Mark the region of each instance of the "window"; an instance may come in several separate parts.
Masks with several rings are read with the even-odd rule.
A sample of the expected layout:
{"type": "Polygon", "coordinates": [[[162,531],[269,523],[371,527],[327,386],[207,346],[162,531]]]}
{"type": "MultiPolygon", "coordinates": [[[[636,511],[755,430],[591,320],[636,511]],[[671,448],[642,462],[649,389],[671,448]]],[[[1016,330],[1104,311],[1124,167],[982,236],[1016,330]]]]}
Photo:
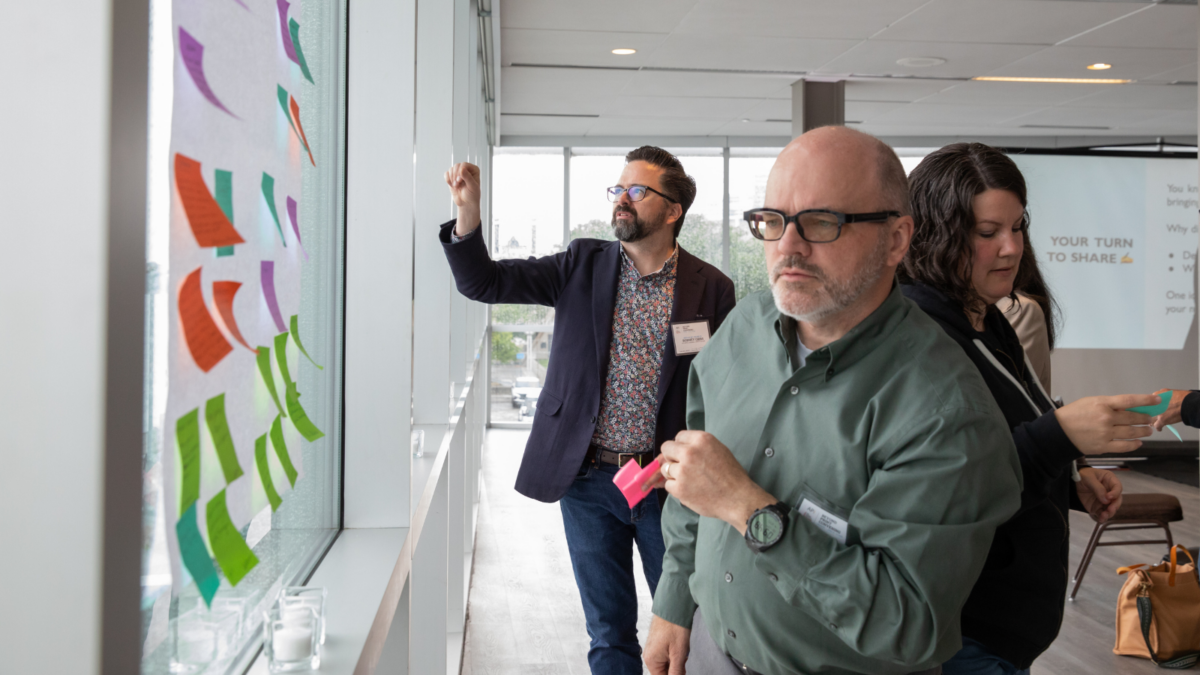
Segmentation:
{"type": "Polygon", "coordinates": [[[697,186],[696,197],[685,218],[684,224],[678,240],[684,249],[720,269],[722,265],[722,217],[724,182],[724,163],[721,148],[705,149],[669,149],[678,157],[687,173],[695,179],[697,186]]]}
{"type": "Polygon", "coordinates": [[[748,294],[769,288],[763,243],[751,235],[742,217],[744,211],[764,206],[767,177],[781,148],[752,148],[747,149],[732,149],[729,162],[730,248],[730,276],[735,283],[736,296],[739,300],[748,294]]]}
{"type": "Polygon", "coordinates": [[[342,182],[344,3],[306,0],[278,4],[279,21],[243,22],[244,4],[212,5],[153,0],[146,364],[142,673],[238,672],[257,651],[262,611],[282,586],[302,583],[340,527],[340,440],[343,247],[342,182]]]}

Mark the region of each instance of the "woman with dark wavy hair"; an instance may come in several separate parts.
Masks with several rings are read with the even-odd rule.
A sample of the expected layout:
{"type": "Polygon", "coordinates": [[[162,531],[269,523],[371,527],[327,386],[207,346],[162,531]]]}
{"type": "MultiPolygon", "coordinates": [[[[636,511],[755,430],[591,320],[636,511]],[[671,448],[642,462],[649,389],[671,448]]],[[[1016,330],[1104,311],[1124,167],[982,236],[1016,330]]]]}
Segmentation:
{"type": "Polygon", "coordinates": [[[962,612],[963,649],[942,667],[945,675],[1013,675],[1027,672],[1035,658],[1051,645],[1060,628],[1067,585],[1068,507],[1086,511],[1101,523],[1111,517],[1120,505],[1121,485],[1111,472],[1089,469],[1075,471],[1075,460],[1085,455],[1133,451],[1150,432],[1150,418],[1124,409],[1158,402],[1154,395],[1087,397],[1057,409],[1038,380],[1014,330],[995,305],[1004,298],[1015,299],[1014,287],[1045,298],[1044,311],[1053,326],[1053,304],[1033,257],[1024,255],[1028,218],[1025,180],[1012,160],[994,148],[979,143],[958,143],[929,154],[909,177],[914,231],[911,247],[899,271],[904,293],[939,323],[975,363],[1011,428],[1023,472],[1022,504],[1017,514],[997,530],[984,568],[962,612]]]}

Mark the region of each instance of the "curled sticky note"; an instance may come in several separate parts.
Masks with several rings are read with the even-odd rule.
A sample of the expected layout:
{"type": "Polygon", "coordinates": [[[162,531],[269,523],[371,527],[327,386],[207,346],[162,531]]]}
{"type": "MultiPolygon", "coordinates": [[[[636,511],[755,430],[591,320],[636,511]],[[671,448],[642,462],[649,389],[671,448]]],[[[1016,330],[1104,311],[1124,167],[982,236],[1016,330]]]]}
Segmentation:
{"type": "Polygon", "coordinates": [[[200,276],[202,268],[198,268],[187,276],[181,287],[178,298],[178,309],[186,344],[197,366],[207,373],[232,350],[232,347],[218,329],[203,299],[200,276]]]}
{"type": "MultiPolygon", "coordinates": [[[[243,243],[243,239],[234,227],[227,214],[233,211],[231,203],[228,211],[224,210],[220,202],[213,197],[203,179],[201,169],[201,163],[177,152],[174,161],[174,174],[175,184],[189,224],[198,245],[202,247],[225,247],[243,243]]],[[[224,177],[219,169],[216,177],[220,196],[225,197],[223,188],[224,177]]]]}
{"type": "Polygon", "coordinates": [[[1153,416],[1162,415],[1169,407],[1173,392],[1169,390],[1160,394],[1160,403],[1156,405],[1135,407],[1127,409],[1128,411],[1153,416]]]}
{"type": "Polygon", "coordinates": [[[643,484],[650,480],[656,472],[660,471],[660,463],[656,458],[643,468],[634,462],[630,462],[621,468],[614,477],[613,482],[625,497],[631,509],[649,494],[648,490],[642,491],[643,484]]]}
{"type": "Polygon", "coordinates": [[[213,283],[213,298],[215,304],[228,332],[242,345],[253,352],[257,351],[250,346],[241,333],[236,320],[233,309],[234,297],[242,285],[239,281],[219,281],[213,283]]]}

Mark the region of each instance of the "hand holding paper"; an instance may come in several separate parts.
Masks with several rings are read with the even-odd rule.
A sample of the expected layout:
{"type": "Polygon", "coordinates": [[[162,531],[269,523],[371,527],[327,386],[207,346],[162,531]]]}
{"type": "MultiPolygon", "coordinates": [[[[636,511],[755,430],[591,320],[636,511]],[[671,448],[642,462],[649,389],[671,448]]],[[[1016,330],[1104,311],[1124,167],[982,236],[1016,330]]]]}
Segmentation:
{"type": "Polygon", "coordinates": [[[1153,431],[1148,426],[1152,420],[1150,416],[1136,409],[1137,406],[1154,406],[1160,403],[1159,397],[1152,395],[1091,396],[1078,400],[1054,411],[1063,430],[1074,445],[1085,455],[1132,452],[1142,446],[1139,439],[1152,435],[1153,431]]]}

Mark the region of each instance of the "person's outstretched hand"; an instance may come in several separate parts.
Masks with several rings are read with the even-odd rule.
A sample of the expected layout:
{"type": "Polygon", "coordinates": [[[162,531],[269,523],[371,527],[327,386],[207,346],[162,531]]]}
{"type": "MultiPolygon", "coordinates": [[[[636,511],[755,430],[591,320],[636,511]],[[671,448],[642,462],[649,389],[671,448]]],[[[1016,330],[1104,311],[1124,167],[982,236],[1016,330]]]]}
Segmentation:
{"type": "Polygon", "coordinates": [[[690,648],[691,630],[665,620],[655,615],[652,619],[643,655],[643,659],[651,675],[685,675],[685,666],[690,648]]]}
{"type": "Polygon", "coordinates": [[[480,179],[480,171],[477,166],[469,163],[459,163],[451,167],[445,174],[445,180],[450,188],[453,199],[458,209],[458,218],[454,233],[460,237],[464,236],[477,228],[480,224],[480,200],[481,196],[480,179]]]}
{"type": "Polygon", "coordinates": [[[1141,447],[1142,442],[1138,439],[1152,435],[1151,417],[1144,414],[1129,412],[1128,408],[1156,405],[1161,401],[1157,395],[1121,395],[1082,398],[1054,411],[1061,426],[1068,437],[1080,452],[1087,455],[1131,452],[1141,447]]]}
{"type": "Polygon", "coordinates": [[[1172,393],[1171,400],[1166,411],[1162,414],[1154,418],[1153,425],[1156,430],[1160,431],[1167,425],[1182,422],[1181,409],[1184,398],[1192,392],[1189,390],[1174,390],[1164,389],[1155,392],[1155,395],[1162,394],[1169,391],[1172,393]]]}
{"type": "Polygon", "coordinates": [[[1087,468],[1082,468],[1079,472],[1081,480],[1076,483],[1077,493],[1083,505],[1095,521],[1099,523],[1105,523],[1114,516],[1122,503],[1123,486],[1115,474],[1106,470],[1087,468]]]}

